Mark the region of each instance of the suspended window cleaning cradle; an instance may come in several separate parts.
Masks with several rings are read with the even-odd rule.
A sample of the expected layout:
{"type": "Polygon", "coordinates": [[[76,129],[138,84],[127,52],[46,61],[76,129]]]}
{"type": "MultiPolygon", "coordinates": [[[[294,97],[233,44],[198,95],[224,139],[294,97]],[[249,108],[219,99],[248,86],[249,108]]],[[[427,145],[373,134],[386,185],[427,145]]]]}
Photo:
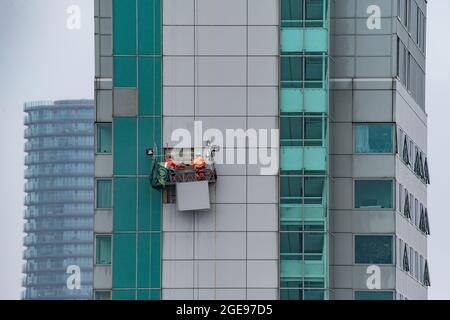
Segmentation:
{"type": "MultiPolygon", "coordinates": [[[[205,157],[201,154],[196,154],[193,158],[190,156],[186,157],[186,153],[184,150],[184,156],[180,157],[173,156],[173,149],[167,149],[164,155],[157,155],[151,154],[153,160],[152,163],[152,175],[151,179],[152,187],[158,189],[164,188],[166,186],[172,186],[181,183],[204,181],[211,183],[215,183],[217,179],[217,176],[214,159],[214,153],[217,147],[207,147],[205,157]]],[[[150,150],[147,154],[152,153],[150,150]]]]}
{"type": "Polygon", "coordinates": [[[147,154],[152,157],[152,168],[151,183],[152,187],[159,190],[175,186],[176,190],[176,197],[177,209],[180,211],[187,211],[206,210],[210,209],[210,196],[209,185],[217,182],[217,174],[214,159],[214,155],[218,148],[217,146],[210,146],[208,142],[207,147],[203,153],[196,153],[191,149],[165,149],[162,155],[155,155],[152,149],[147,150],[147,154]]]}

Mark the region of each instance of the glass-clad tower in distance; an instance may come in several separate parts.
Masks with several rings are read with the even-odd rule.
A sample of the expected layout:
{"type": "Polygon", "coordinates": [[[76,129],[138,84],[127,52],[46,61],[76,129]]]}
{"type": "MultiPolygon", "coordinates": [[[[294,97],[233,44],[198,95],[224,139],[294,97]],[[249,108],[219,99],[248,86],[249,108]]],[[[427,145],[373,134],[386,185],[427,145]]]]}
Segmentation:
{"type": "Polygon", "coordinates": [[[26,235],[23,242],[25,246],[23,272],[25,276],[22,283],[24,288],[22,299],[90,299],[92,295],[93,215],[93,206],[94,190],[93,186],[94,128],[94,102],[90,100],[66,100],[64,101],[39,101],[25,103],[25,149],[26,153],[25,164],[25,193],[25,220],[24,231],[26,235]],[[67,281],[71,273],[70,266],[80,267],[81,288],[68,289],[67,281]]]}

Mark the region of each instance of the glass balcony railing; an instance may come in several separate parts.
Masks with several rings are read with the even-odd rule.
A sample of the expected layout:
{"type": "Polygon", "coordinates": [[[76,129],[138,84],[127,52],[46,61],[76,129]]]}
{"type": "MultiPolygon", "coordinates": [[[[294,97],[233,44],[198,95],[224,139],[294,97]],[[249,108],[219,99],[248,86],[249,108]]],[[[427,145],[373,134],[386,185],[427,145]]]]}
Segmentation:
{"type": "Polygon", "coordinates": [[[328,30],[323,28],[303,28],[305,29],[294,27],[282,27],[280,30],[280,35],[281,51],[285,53],[298,53],[306,51],[311,52],[324,52],[328,51],[328,30]]]}

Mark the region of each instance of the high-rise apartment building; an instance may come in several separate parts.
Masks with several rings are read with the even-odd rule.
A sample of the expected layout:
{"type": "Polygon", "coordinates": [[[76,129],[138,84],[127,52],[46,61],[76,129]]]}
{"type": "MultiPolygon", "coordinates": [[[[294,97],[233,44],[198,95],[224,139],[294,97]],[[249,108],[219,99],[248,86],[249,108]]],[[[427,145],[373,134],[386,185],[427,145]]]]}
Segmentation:
{"type": "Polygon", "coordinates": [[[25,185],[25,220],[24,231],[26,235],[23,242],[25,246],[23,272],[25,276],[22,283],[25,288],[22,299],[88,299],[92,298],[93,208],[94,188],[93,183],[94,161],[94,100],[67,100],[65,101],[38,101],[26,103],[24,109],[26,114],[25,121],[26,156],[25,185]]]}
{"type": "MultiPolygon", "coordinates": [[[[96,144],[95,169],[96,183],[94,292],[97,299],[413,299],[426,298],[429,279],[426,242],[429,226],[426,205],[426,190],[429,180],[426,146],[427,117],[424,102],[426,1],[306,0],[96,0],[96,144]],[[198,154],[198,148],[218,144],[215,160],[217,177],[209,181],[209,192],[173,178],[179,167],[171,163],[172,159],[187,166],[198,154]],[[155,188],[154,160],[166,166],[155,178],[177,181],[155,188]],[[209,195],[209,207],[202,204],[209,195]]],[[[205,180],[204,173],[196,171],[191,180],[205,180]]]]}

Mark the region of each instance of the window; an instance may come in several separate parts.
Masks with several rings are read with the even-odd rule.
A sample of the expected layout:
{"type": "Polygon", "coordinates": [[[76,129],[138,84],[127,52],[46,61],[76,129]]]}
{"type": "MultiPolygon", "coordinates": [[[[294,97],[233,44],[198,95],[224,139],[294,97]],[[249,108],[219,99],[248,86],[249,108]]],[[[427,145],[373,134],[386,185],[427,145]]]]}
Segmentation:
{"type": "Polygon", "coordinates": [[[281,58],[281,82],[283,82],[286,87],[301,87],[301,83],[303,80],[303,57],[297,56],[286,56],[281,58]]]}
{"type": "Polygon", "coordinates": [[[427,208],[425,208],[425,229],[426,229],[425,233],[428,235],[430,235],[430,230],[429,221],[427,208]]]}
{"type": "Polygon", "coordinates": [[[423,284],[426,286],[431,286],[431,284],[430,280],[428,264],[427,260],[425,260],[424,272],[423,279],[424,279],[423,284]]]}
{"type": "Polygon", "coordinates": [[[327,14],[325,10],[326,6],[327,0],[282,0],[281,5],[281,14],[282,26],[297,27],[322,27],[324,21],[327,14]]]}
{"type": "Polygon", "coordinates": [[[428,164],[427,159],[425,156],[424,167],[424,179],[427,184],[430,184],[430,180],[428,164]]]}
{"type": "Polygon", "coordinates": [[[313,56],[285,56],[281,57],[281,68],[280,72],[281,78],[281,84],[283,88],[321,88],[324,86],[324,82],[326,70],[326,57],[321,55],[317,55],[313,56]]]}
{"type": "Polygon", "coordinates": [[[303,13],[304,3],[303,5],[304,0],[282,0],[281,7],[281,19],[284,23],[284,25],[289,26],[302,26],[300,22],[303,20],[303,13]]]}
{"type": "Polygon", "coordinates": [[[406,165],[410,165],[410,159],[408,145],[408,141],[406,136],[405,135],[403,146],[402,154],[402,158],[406,165]]]}
{"type": "Polygon", "coordinates": [[[411,34],[411,36],[415,43],[418,43],[418,7],[415,1],[408,1],[410,4],[410,13],[409,30],[411,34]]]}
{"type": "Polygon", "coordinates": [[[320,114],[320,116],[302,117],[284,116],[280,117],[280,138],[282,146],[324,146],[326,137],[326,118],[320,114]]]}
{"type": "Polygon", "coordinates": [[[355,127],[355,152],[360,153],[388,153],[393,152],[393,124],[356,124],[355,127]]]}
{"type": "Polygon", "coordinates": [[[419,8],[418,13],[418,45],[422,52],[425,52],[426,32],[426,19],[424,14],[419,8]]]}
{"type": "Polygon", "coordinates": [[[112,151],[112,124],[110,123],[100,123],[98,124],[97,125],[97,139],[96,152],[99,153],[111,153],[112,151]]]}
{"type": "Polygon", "coordinates": [[[322,57],[307,57],[305,60],[305,80],[308,81],[321,81],[322,79],[322,71],[323,66],[322,61],[322,57]]]}
{"type": "Polygon", "coordinates": [[[419,224],[419,228],[424,234],[429,235],[430,233],[428,216],[427,209],[425,208],[421,205],[420,217],[419,224]]]}
{"type": "Polygon", "coordinates": [[[407,63],[408,59],[408,51],[406,47],[400,39],[401,38],[398,38],[397,59],[397,75],[402,83],[406,88],[407,84],[407,75],[408,67],[407,63]]]}
{"type": "Polygon", "coordinates": [[[306,0],[306,14],[307,26],[321,26],[316,22],[321,22],[324,18],[324,0],[306,0]]]}
{"type": "Polygon", "coordinates": [[[355,208],[393,208],[393,191],[392,187],[393,183],[391,180],[355,180],[355,208]]]}
{"type": "MultiPolygon", "coordinates": [[[[286,255],[291,257],[292,260],[292,256],[301,256],[303,251],[303,240],[302,233],[290,232],[284,232],[280,233],[280,251],[281,255],[286,255]]],[[[302,259],[298,257],[297,257],[297,259],[302,259]]]]}
{"type": "MultiPolygon", "coordinates": [[[[402,252],[404,243],[402,239],[398,238],[398,245],[397,252],[400,253],[402,252]]],[[[397,254],[397,264],[400,268],[403,264],[403,259],[402,261],[403,256],[401,254],[397,254]]]]}
{"type": "Polygon", "coordinates": [[[406,191],[405,197],[404,212],[405,217],[409,219],[411,218],[410,202],[409,199],[409,193],[406,191]]]}
{"type": "Polygon", "coordinates": [[[104,265],[107,264],[111,264],[111,236],[109,235],[100,235],[96,236],[96,264],[104,265]]]}
{"type": "Polygon", "coordinates": [[[111,300],[111,291],[95,291],[95,300],[111,300]]]}
{"type": "Polygon", "coordinates": [[[397,5],[398,11],[398,17],[406,27],[408,24],[408,0],[398,0],[398,7],[397,5]]]}
{"type": "Polygon", "coordinates": [[[101,209],[107,209],[112,208],[112,180],[97,180],[96,185],[96,208],[101,209]]]}
{"type": "Polygon", "coordinates": [[[288,204],[322,204],[325,199],[326,185],[324,177],[312,177],[290,176],[280,176],[280,195],[281,203],[288,204]]]}
{"type": "Polygon", "coordinates": [[[393,264],[393,236],[371,235],[355,235],[355,264],[393,264]]]}
{"type": "Polygon", "coordinates": [[[355,300],[393,300],[394,298],[393,292],[389,291],[355,291],[355,300]]]}
{"type": "Polygon", "coordinates": [[[406,244],[405,245],[403,250],[403,254],[402,267],[404,271],[409,272],[410,270],[410,266],[408,254],[408,248],[406,244]]]}

